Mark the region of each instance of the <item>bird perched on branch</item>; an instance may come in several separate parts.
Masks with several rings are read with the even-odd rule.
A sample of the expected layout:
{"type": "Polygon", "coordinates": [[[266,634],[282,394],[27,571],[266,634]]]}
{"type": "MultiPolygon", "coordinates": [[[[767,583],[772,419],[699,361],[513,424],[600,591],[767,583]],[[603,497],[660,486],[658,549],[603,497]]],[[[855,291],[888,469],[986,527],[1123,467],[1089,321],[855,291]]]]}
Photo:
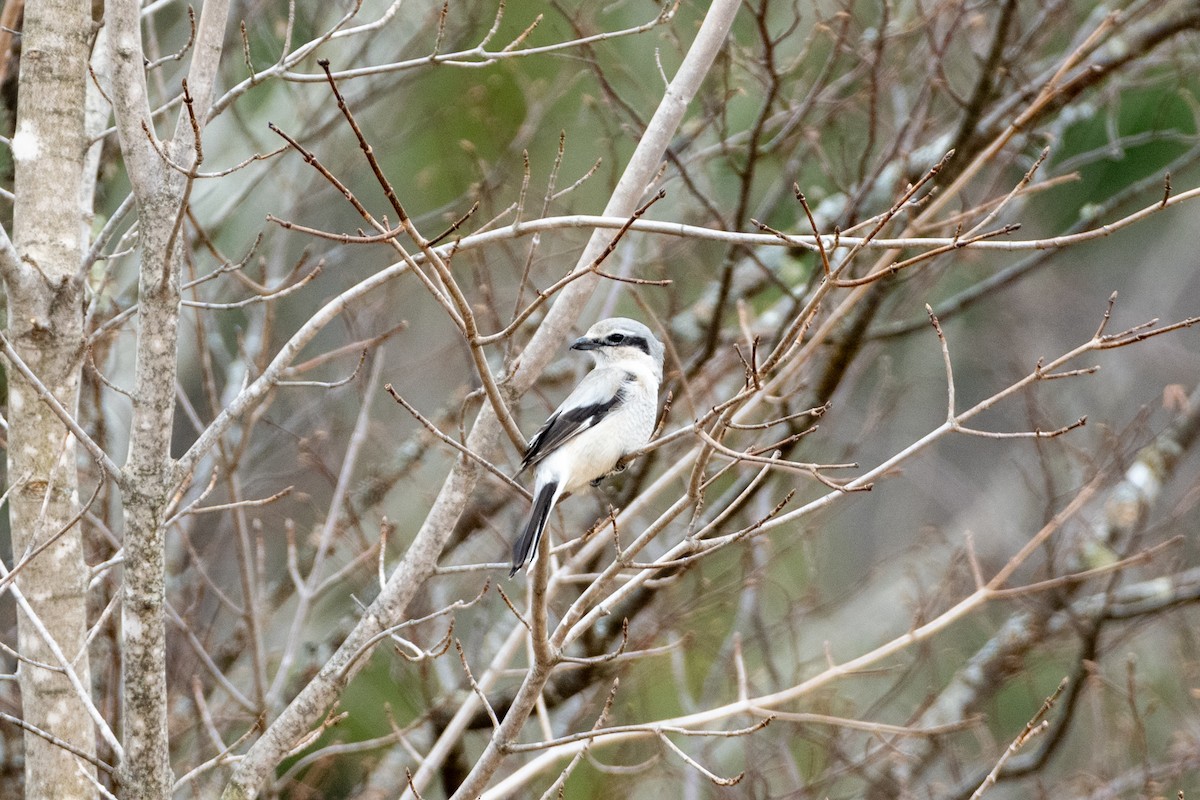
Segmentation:
{"type": "Polygon", "coordinates": [[[610,318],[595,323],[584,336],[574,341],[569,348],[588,352],[596,365],[530,439],[519,473],[534,466],[535,482],[531,515],[512,551],[511,577],[534,560],[551,511],[560,498],[624,468],[623,458],[647,443],[655,427],[665,348],[645,325],[627,318],[610,318]]]}

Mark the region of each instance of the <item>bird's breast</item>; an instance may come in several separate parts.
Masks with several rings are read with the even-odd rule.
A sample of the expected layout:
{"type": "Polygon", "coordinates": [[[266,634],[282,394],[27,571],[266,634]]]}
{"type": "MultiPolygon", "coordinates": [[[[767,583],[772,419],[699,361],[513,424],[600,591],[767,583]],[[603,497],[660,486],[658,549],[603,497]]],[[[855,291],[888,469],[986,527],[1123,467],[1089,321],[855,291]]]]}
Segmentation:
{"type": "MultiPolygon", "coordinates": [[[[555,475],[564,487],[564,493],[577,491],[592,481],[611,472],[622,457],[646,444],[653,432],[656,413],[656,397],[629,397],[624,404],[599,423],[565,443],[539,465],[539,470],[555,475]]],[[[645,392],[644,387],[631,387],[634,392],[645,392]]]]}

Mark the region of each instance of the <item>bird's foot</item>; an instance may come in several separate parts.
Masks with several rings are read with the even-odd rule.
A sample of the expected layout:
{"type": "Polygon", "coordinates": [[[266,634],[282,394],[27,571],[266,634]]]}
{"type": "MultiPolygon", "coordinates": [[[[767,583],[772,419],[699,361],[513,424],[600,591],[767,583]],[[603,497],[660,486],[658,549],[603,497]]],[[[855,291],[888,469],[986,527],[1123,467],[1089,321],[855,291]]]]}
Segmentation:
{"type": "Polygon", "coordinates": [[[596,478],[589,483],[593,487],[597,487],[607,478],[614,475],[622,473],[628,468],[628,464],[623,460],[619,460],[612,470],[596,478]]]}

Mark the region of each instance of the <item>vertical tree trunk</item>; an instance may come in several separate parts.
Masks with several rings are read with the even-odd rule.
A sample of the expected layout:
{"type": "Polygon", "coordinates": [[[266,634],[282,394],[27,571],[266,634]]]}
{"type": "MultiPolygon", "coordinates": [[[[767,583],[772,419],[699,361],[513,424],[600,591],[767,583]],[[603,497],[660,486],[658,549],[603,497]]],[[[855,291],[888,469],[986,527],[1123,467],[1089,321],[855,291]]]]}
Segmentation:
{"type": "MultiPolygon", "coordinates": [[[[75,409],[78,395],[82,330],[80,264],[85,249],[90,210],[80,213],[85,194],[87,141],[84,116],[91,19],[88,0],[50,0],[27,5],[20,68],[17,126],[12,146],[15,163],[13,242],[20,262],[5,270],[8,305],[8,334],[17,352],[67,409],[75,409]]],[[[15,489],[9,500],[15,562],[51,537],[57,537],[52,545],[22,569],[17,583],[42,625],[66,656],[85,687],[90,685],[88,656],[85,649],[87,568],[78,524],[63,532],[78,508],[76,443],[61,421],[14,370],[7,371],[9,416],[8,477],[15,489]]],[[[95,730],[83,703],[62,673],[24,662],[19,671],[24,720],[90,754],[96,753],[95,730]]],[[[94,767],[42,737],[25,734],[26,798],[70,798],[95,796],[94,767]]],[[[58,664],[30,616],[18,615],[20,651],[33,662],[58,664]]]]}
{"type": "Polygon", "coordinates": [[[169,205],[140,205],[143,262],[139,284],[139,321],[129,458],[125,467],[123,492],[125,565],[124,600],[122,611],[123,639],[123,676],[126,761],[122,769],[124,796],[130,800],[165,800],[170,797],[173,780],[169,760],[165,622],[164,614],[166,578],[163,515],[168,499],[170,471],[169,447],[173,415],[179,308],[178,259],[165,233],[174,220],[162,213],[169,205]]]}
{"type": "MultiPolygon", "coordinates": [[[[146,85],[139,10],[137,0],[112,0],[105,9],[113,52],[113,103],[117,132],[138,209],[140,268],[138,291],[138,330],[129,452],[122,476],[125,561],[124,601],[122,608],[124,670],[122,675],[125,761],[122,766],[123,797],[129,800],[165,800],[170,797],[173,781],[169,760],[168,701],[166,676],[164,511],[177,480],[170,451],[175,392],[181,295],[179,277],[184,230],[182,223],[190,186],[186,175],[168,167],[150,139],[157,136],[151,117],[146,85]]],[[[202,129],[208,113],[228,16],[229,0],[209,0],[201,9],[187,82],[198,129],[202,129]]],[[[179,113],[173,137],[159,145],[173,163],[195,169],[200,157],[187,107],[179,113]]]]}

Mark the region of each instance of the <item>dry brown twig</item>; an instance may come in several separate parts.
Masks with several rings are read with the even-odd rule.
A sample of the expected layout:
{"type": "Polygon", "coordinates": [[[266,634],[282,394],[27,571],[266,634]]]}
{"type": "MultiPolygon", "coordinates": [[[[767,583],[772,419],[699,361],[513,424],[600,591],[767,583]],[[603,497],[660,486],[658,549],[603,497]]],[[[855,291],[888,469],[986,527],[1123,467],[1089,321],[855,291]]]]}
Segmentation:
{"type": "Polygon", "coordinates": [[[1045,718],[1054,705],[1056,701],[1068,685],[1068,679],[1064,678],[1059,684],[1057,688],[1045,701],[1039,710],[1027,724],[1024,729],[1012,742],[997,761],[994,767],[987,777],[971,796],[970,800],[976,800],[995,784],[998,776],[1010,758],[1018,752],[1033,737],[1046,731],[1050,723],[1045,718]]]}

